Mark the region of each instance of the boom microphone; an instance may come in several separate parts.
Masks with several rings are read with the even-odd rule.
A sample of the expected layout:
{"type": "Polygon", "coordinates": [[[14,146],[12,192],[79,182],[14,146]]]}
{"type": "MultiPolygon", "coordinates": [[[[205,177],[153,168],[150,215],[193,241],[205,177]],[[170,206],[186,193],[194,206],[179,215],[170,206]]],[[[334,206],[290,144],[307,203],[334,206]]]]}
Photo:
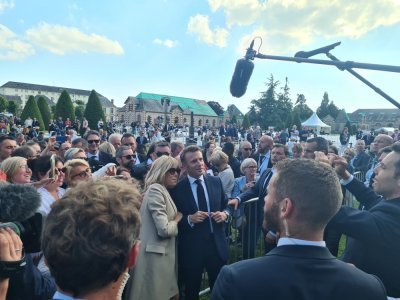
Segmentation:
{"type": "Polygon", "coordinates": [[[6,184],[0,186],[0,222],[19,222],[24,221],[33,216],[39,207],[41,200],[40,195],[33,186],[29,185],[17,184],[6,184]]]}
{"type": "Polygon", "coordinates": [[[300,51],[295,54],[294,57],[301,58],[308,58],[318,54],[327,53],[331,50],[335,48],[337,46],[341,44],[341,42],[339,42],[323,47],[310,51],[300,51]]]}
{"type": "Polygon", "coordinates": [[[239,59],[236,64],[235,68],[230,85],[230,92],[234,98],[235,97],[239,98],[244,95],[247,89],[247,86],[251,76],[254,68],[254,63],[250,60],[254,59],[254,55],[255,51],[253,50],[254,40],[250,43],[250,46],[247,50],[245,58],[239,59]]]}

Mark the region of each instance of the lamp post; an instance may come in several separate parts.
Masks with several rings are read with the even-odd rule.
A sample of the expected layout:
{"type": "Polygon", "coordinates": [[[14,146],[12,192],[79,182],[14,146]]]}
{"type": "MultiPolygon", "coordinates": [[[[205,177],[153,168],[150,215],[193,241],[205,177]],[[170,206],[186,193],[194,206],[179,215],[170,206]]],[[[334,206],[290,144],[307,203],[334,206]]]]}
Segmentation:
{"type": "Polygon", "coordinates": [[[164,119],[166,123],[167,121],[167,114],[168,108],[170,105],[170,98],[168,97],[162,97],[161,100],[161,105],[163,106],[164,110],[164,119]]]}

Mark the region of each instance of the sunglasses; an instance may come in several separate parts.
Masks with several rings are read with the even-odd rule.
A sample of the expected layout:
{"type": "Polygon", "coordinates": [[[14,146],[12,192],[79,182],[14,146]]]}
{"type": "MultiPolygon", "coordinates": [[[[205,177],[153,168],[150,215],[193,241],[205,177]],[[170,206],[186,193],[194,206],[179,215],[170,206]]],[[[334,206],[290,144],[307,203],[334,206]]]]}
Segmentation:
{"type": "Polygon", "coordinates": [[[87,140],[88,144],[93,144],[94,143],[99,144],[100,142],[100,140],[87,140]]]}
{"type": "Polygon", "coordinates": [[[251,151],[253,149],[251,148],[243,148],[243,150],[247,151],[251,151]]]}
{"type": "Polygon", "coordinates": [[[181,169],[179,168],[170,168],[167,172],[168,174],[173,175],[176,173],[178,174],[178,177],[180,175],[181,171],[181,169]]]}
{"type": "Polygon", "coordinates": [[[86,161],[90,160],[86,157],[77,157],[73,159],[81,159],[86,161]]]}
{"type": "Polygon", "coordinates": [[[66,169],[67,168],[55,168],[55,171],[58,173],[65,173],[66,169]]]}
{"type": "Polygon", "coordinates": [[[157,157],[159,157],[164,156],[162,155],[170,156],[170,153],[166,152],[156,152],[157,157]]]}
{"type": "Polygon", "coordinates": [[[136,159],[137,156],[135,154],[131,155],[121,156],[129,160],[136,159]]]}
{"type": "Polygon", "coordinates": [[[83,178],[87,178],[91,173],[90,169],[86,169],[86,170],[72,176],[70,177],[73,178],[78,177],[83,178]]]}

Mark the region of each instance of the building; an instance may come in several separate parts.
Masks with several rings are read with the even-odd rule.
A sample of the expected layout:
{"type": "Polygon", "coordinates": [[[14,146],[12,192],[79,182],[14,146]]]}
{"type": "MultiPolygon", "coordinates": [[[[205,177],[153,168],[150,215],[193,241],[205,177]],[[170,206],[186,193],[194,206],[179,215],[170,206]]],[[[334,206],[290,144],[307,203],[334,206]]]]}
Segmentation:
{"type": "MultiPolygon", "coordinates": [[[[43,95],[48,103],[54,103],[53,106],[57,102],[62,92],[62,91],[66,90],[71,98],[72,102],[81,101],[86,104],[88,100],[91,90],[84,90],[69,88],[42,85],[9,81],[5,84],[0,87],[0,94],[4,94],[6,99],[9,99],[9,97],[20,97],[22,102],[21,106],[23,107],[28,99],[31,95],[37,98],[43,95]]],[[[101,94],[97,93],[104,111],[107,121],[114,121],[117,109],[113,102],[108,99],[101,94]]]]}
{"type": "Polygon", "coordinates": [[[153,124],[163,124],[167,123],[181,125],[190,125],[191,112],[193,112],[194,120],[194,126],[200,126],[207,125],[211,127],[216,127],[220,125],[218,116],[206,101],[197,99],[148,93],[141,92],[135,97],[130,96],[126,100],[123,107],[118,110],[118,120],[127,124],[134,122],[143,125],[147,122],[153,124]]]}
{"type": "Polygon", "coordinates": [[[359,109],[350,114],[351,120],[359,126],[362,130],[366,130],[377,129],[383,127],[389,127],[400,128],[400,109],[359,109]]]}

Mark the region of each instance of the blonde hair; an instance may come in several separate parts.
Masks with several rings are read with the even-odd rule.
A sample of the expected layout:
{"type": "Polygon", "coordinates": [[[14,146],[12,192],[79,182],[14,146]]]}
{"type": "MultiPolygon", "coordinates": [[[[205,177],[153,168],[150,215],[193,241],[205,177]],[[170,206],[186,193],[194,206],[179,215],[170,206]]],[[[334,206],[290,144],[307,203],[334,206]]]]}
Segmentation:
{"type": "Polygon", "coordinates": [[[179,163],[175,158],[168,156],[164,155],[154,161],[149,171],[146,176],[145,181],[145,186],[144,190],[146,191],[149,186],[154,183],[158,183],[162,185],[164,185],[165,176],[168,170],[172,168],[177,168],[179,167],[179,163]]]}
{"type": "Polygon", "coordinates": [[[214,150],[211,156],[210,161],[213,165],[217,167],[224,164],[227,164],[229,160],[228,156],[221,150],[214,150]]]}
{"type": "Polygon", "coordinates": [[[88,168],[90,168],[89,163],[86,161],[82,159],[73,159],[68,161],[67,161],[64,166],[65,172],[64,171],[65,176],[65,180],[67,184],[71,181],[71,170],[77,166],[84,166],[88,168]]]}
{"type": "Polygon", "coordinates": [[[8,183],[9,182],[12,183],[12,178],[18,170],[22,164],[27,162],[27,159],[22,157],[16,156],[14,157],[10,157],[6,159],[2,162],[0,166],[0,170],[2,171],[6,174],[8,183]]]}
{"type": "Polygon", "coordinates": [[[256,166],[257,168],[257,162],[252,158],[246,158],[241,164],[240,169],[241,173],[245,174],[244,173],[244,169],[252,165],[256,166]]]}
{"type": "Polygon", "coordinates": [[[104,142],[100,144],[99,149],[101,151],[109,154],[113,156],[114,158],[115,156],[116,150],[114,146],[109,142],[104,142]]]}

